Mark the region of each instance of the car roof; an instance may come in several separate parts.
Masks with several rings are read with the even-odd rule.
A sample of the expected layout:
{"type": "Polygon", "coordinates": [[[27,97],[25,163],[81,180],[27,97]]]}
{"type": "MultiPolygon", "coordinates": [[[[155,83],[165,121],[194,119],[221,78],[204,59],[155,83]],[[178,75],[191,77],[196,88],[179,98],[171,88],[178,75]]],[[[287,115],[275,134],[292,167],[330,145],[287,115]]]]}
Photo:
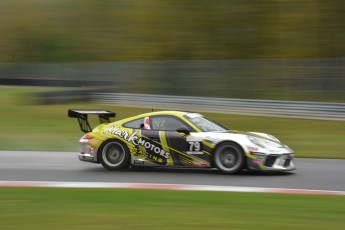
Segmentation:
{"type": "Polygon", "coordinates": [[[189,112],[179,111],[155,111],[157,112],[152,112],[141,114],[139,115],[142,116],[149,116],[164,115],[184,115],[188,113],[189,112]]]}
{"type": "Polygon", "coordinates": [[[137,119],[151,116],[168,115],[179,117],[181,118],[182,117],[186,114],[190,113],[189,112],[177,111],[156,111],[158,112],[153,112],[145,113],[134,116],[128,117],[118,121],[118,122],[122,123],[129,122],[129,121],[137,119]]]}

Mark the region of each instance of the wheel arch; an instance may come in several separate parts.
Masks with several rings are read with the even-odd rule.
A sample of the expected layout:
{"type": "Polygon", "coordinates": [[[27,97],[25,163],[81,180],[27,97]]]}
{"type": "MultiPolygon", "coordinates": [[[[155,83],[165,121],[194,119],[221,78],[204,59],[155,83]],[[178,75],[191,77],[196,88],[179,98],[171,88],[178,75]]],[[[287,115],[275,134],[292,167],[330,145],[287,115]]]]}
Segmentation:
{"type": "Polygon", "coordinates": [[[246,159],[247,157],[245,153],[245,149],[242,145],[235,141],[231,140],[224,140],[216,144],[216,146],[214,147],[212,151],[211,166],[212,168],[216,167],[214,160],[214,156],[215,152],[219,146],[223,144],[228,143],[234,144],[238,146],[242,152],[243,155],[245,159],[245,168],[247,165],[247,159],[246,159]]]}
{"type": "Polygon", "coordinates": [[[131,157],[131,152],[130,152],[128,147],[126,143],[122,140],[118,138],[110,138],[105,140],[104,140],[100,146],[99,147],[97,151],[97,163],[101,163],[100,160],[100,159],[104,146],[108,143],[112,141],[118,141],[122,143],[127,149],[129,152],[131,157]]]}

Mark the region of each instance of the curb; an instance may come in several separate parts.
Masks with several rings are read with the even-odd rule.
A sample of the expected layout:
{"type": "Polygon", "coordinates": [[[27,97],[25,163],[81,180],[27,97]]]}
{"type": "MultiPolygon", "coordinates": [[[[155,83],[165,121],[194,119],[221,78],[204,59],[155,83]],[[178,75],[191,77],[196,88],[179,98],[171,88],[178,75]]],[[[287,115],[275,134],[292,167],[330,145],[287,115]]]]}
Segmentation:
{"type": "Polygon", "coordinates": [[[188,191],[204,191],[227,192],[239,192],[262,193],[292,194],[326,195],[345,195],[345,191],[318,190],[300,189],[276,188],[249,187],[229,186],[196,185],[178,184],[166,184],[144,183],[117,183],[95,182],[62,182],[40,181],[0,181],[0,187],[35,187],[58,188],[98,188],[121,189],[134,189],[157,190],[165,190],[188,191]]]}

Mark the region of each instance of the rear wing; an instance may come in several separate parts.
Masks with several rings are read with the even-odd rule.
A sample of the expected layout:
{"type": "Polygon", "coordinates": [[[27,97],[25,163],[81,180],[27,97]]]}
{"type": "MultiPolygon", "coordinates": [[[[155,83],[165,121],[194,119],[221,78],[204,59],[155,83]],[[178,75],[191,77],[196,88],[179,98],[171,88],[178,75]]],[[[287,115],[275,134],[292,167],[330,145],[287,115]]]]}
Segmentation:
{"type": "Polygon", "coordinates": [[[77,118],[81,130],[85,133],[91,132],[93,130],[92,129],[88,120],[88,115],[98,115],[99,119],[99,121],[101,124],[106,123],[110,123],[110,117],[114,117],[117,115],[113,112],[104,110],[87,110],[73,109],[69,109],[68,112],[68,117],[75,118],[77,118]]]}

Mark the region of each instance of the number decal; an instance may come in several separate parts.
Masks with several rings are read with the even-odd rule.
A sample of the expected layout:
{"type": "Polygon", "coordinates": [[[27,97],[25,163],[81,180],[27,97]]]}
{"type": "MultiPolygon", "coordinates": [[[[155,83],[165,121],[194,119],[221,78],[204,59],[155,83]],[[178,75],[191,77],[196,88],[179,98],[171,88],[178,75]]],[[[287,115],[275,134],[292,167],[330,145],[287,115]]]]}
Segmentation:
{"type": "Polygon", "coordinates": [[[189,151],[192,152],[199,152],[201,149],[201,142],[194,141],[190,141],[189,143],[188,141],[189,147],[189,151]]]}

